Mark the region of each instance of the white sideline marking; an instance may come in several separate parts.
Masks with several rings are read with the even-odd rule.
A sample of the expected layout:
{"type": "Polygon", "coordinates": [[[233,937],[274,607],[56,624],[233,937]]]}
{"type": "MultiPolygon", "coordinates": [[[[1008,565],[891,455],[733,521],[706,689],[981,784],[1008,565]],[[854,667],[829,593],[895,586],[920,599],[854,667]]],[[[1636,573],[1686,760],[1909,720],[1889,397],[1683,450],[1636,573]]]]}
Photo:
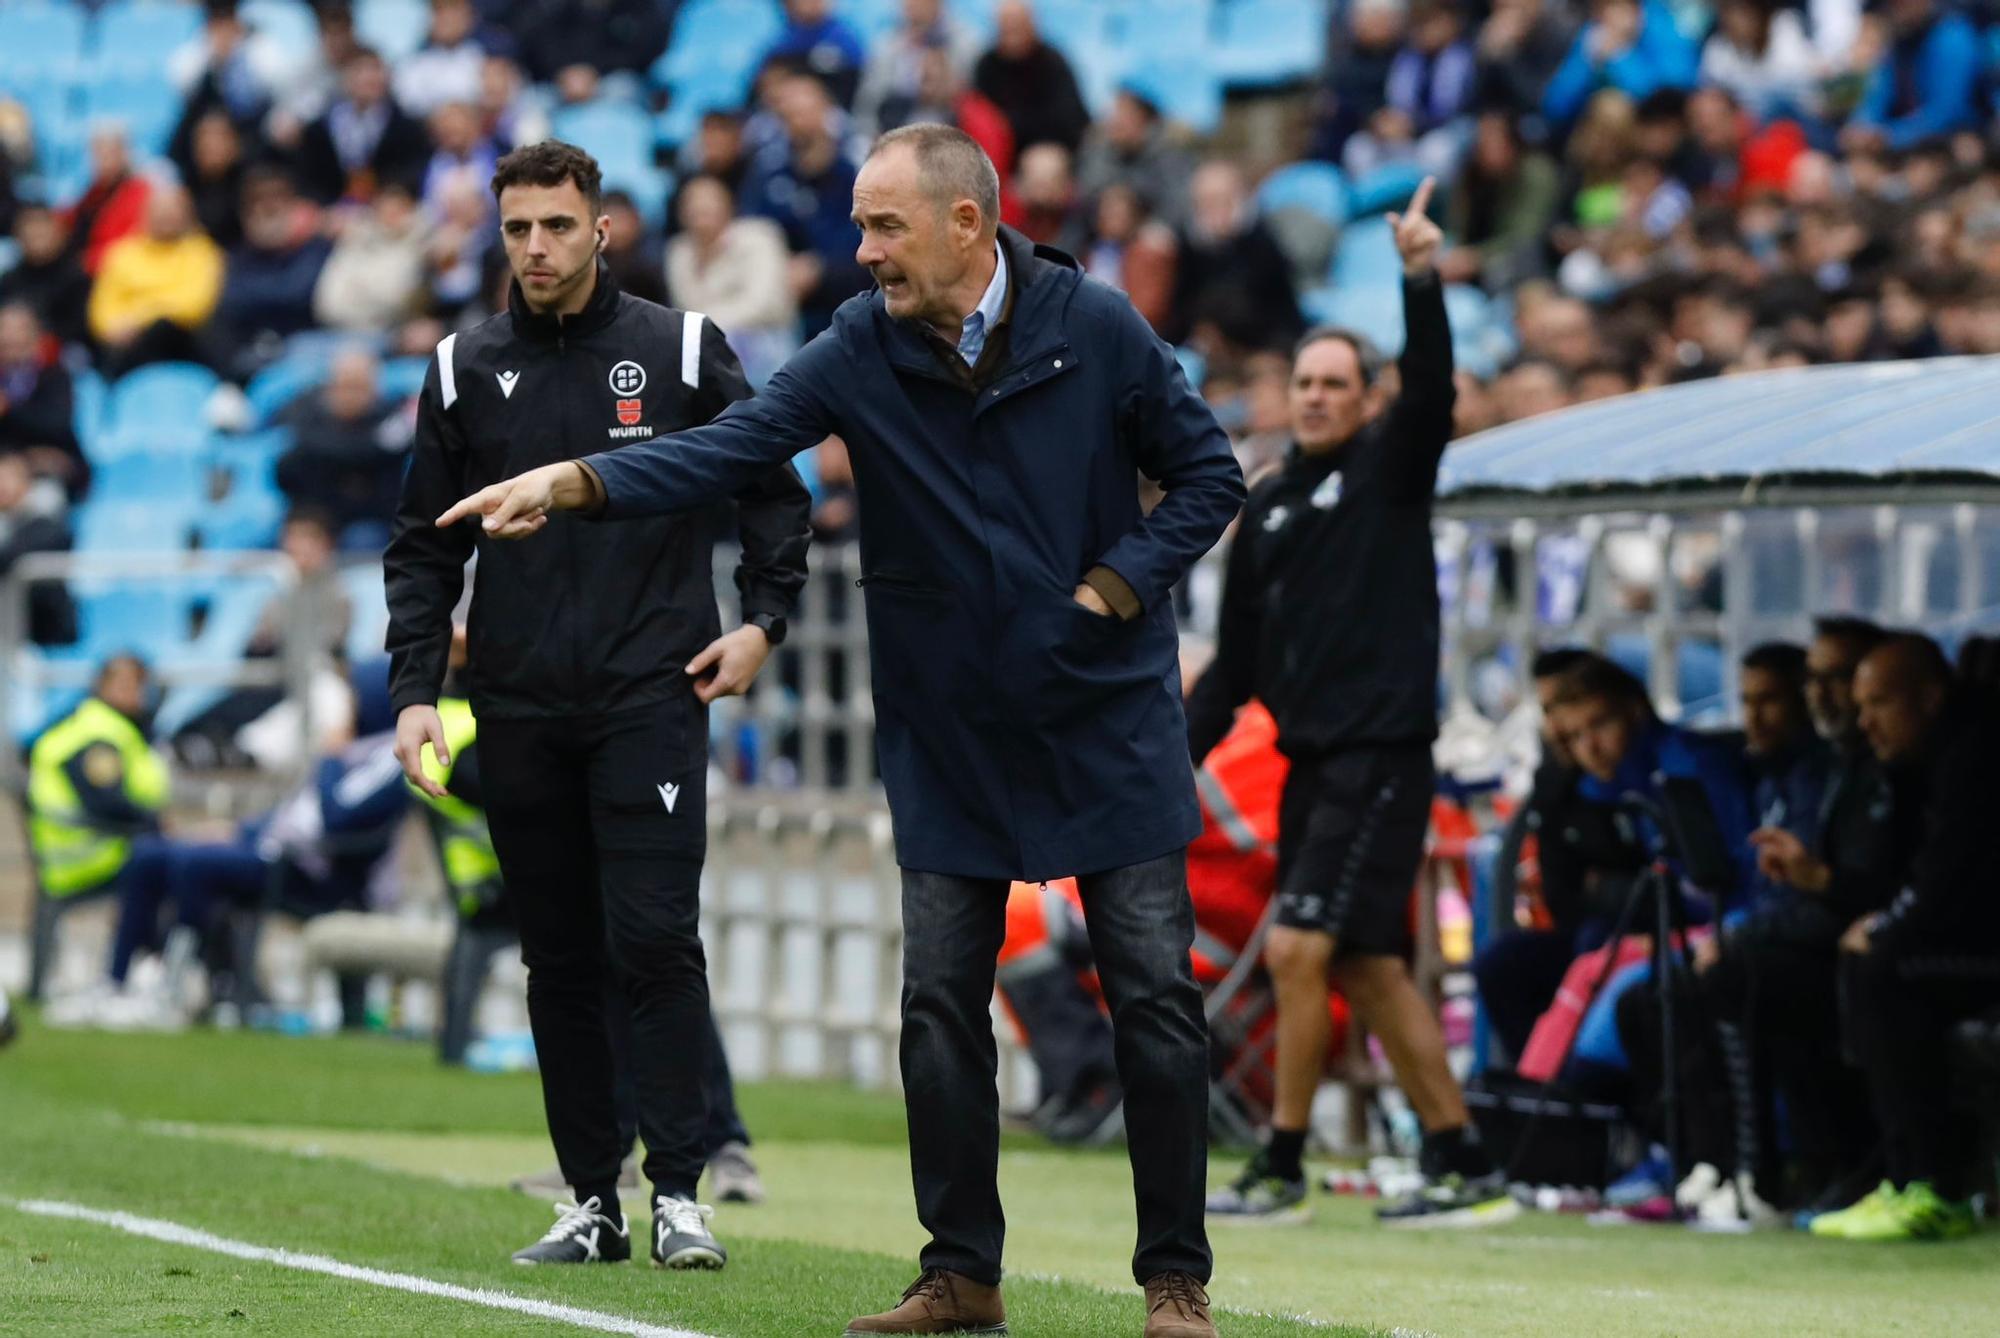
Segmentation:
{"type": "Polygon", "coordinates": [[[710,1338],[695,1331],[646,1323],[617,1315],[487,1289],[458,1286],[418,1276],[353,1265],[326,1256],[266,1247],[220,1237],[199,1229],[116,1211],[104,1211],[62,1201],[24,1200],[9,1205],[29,1214],[85,1221],[170,1243],[298,1270],[323,1274],[394,1290],[443,1298],[558,1322],[598,1332],[629,1335],[633,1338],[710,1338]]]}

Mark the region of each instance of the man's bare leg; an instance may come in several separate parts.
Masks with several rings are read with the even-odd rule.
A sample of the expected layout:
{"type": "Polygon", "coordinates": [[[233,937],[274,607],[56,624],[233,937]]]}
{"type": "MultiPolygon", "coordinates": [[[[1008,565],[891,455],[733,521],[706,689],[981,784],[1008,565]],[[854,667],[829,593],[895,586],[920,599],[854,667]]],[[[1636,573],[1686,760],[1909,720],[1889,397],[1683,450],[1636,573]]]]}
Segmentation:
{"type": "Polygon", "coordinates": [[[1312,1103],[1324,1070],[1324,1057],[1330,1038],[1329,971],[1335,948],[1334,937],[1325,932],[1273,925],[1264,954],[1276,997],[1276,1088],[1273,1121],[1274,1131],[1296,1131],[1302,1135],[1308,1129],[1312,1103]]]}
{"type": "Polygon", "coordinates": [[[1443,1033],[1436,1017],[1415,986],[1403,959],[1379,955],[1354,955],[1334,966],[1334,977],[1364,1027],[1381,1041],[1398,1084],[1427,1134],[1467,1127],[1470,1118],[1458,1083],[1449,1069],[1443,1033]]]}

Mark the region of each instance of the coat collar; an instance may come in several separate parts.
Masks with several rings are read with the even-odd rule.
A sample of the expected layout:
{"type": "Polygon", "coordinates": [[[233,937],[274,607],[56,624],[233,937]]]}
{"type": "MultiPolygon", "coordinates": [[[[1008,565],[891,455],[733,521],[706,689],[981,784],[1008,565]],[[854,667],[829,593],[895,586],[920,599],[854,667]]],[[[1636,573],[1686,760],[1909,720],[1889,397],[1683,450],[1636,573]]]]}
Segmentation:
{"type": "MultiPolygon", "coordinates": [[[[1063,317],[1080,270],[1073,258],[1057,249],[1035,243],[1004,224],[998,229],[998,239],[1008,267],[1008,285],[1001,322],[1009,328],[1011,358],[1037,355],[1043,348],[1063,341],[1063,317]]],[[[901,369],[937,378],[945,377],[921,332],[913,322],[889,317],[879,290],[868,298],[868,308],[892,363],[901,369]]]]}
{"type": "Polygon", "coordinates": [[[596,264],[596,286],[584,309],[574,315],[566,318],[536,313],[528,306],[517,279],[510,282],[508,312],[516,336],[541,342],[555,342],[560,336],[575,337],[589,334],[609,324],[615,316],[619,305],[620,291],[608,265],[600,256],[596,264]]]}

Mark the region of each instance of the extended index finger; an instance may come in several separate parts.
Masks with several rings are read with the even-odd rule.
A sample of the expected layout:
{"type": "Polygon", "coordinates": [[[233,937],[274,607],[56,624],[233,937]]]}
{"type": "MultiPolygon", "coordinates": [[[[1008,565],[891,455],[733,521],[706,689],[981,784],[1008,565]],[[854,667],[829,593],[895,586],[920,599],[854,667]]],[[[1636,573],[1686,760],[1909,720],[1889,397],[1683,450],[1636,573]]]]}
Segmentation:
{"type": "Polygon", "coordinates": [[[485,490],[482,490],[462,499],[437,518],[435,525],[440,528],[448,527],[480,511],[485,490]]]}
{"type": "Polygon", "coordinates": [[[1406,218],[1420,218],[1424,217],[1435,187],[1436,181],[1435,176],[1425,176],[1411,199],[1405,215],[1406,218]]]}

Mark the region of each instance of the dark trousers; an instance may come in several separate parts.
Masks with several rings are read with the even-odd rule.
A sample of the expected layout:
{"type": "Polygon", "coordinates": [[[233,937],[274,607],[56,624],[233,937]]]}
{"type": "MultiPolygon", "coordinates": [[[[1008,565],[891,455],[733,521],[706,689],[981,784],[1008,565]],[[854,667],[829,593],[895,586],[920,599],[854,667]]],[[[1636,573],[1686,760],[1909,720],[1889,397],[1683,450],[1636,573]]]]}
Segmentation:
{"type": "Polygon", "coordinates": [[[1501,933],[1477,953],[1471,967],[1486,1020],[1511,1061],[1518,1061],[1538,1020],[1553,1001],[1567,970],[1577,956],[1603,945],[1609,927],[1593,920],[1573,929],[1517,930],[1501,933]]]}
{"type": "MultiPolygon", "coordinates": [[[[902,886],[904,933],[901,1057],[918,1216],[932,1238],[921,1254],[922,1267],[949,1269],[990,1285],[999,1283],[1005,1223],[997,1188],[998,1143],[997,1052],[990,1012],[1009,883],[905,869],[902,886]]],[[[1186,885],[1184,850],[1141,863],[1078,878],[1095,962],[1111,1011],[1137,1206],[1138,1234],[1133,1276],[1141,1282],[1163,1271],[1180,1269],[1206,1282],[1213,1264],[1204,1227],[1208,1050],[1201,994],[1192,974],[1193,909],[1186,885]]]]}
{"type": "Polygon", "coordinates": [[[560,1166],[579,1198],[613,1199],[623,1153],[615,1102],[616,1076],[603,1000],[607,974],[619,981],[630,1006],[633,1043],[630,1068],[638,1103],[637,1125],[646,1145],[645,1174],[660,1194],[693,1197],[704,1162],[708,1102],[703,1073],[710,1049],[706,965],[698,930],[700,872],[705,848],[706,713],[689,694],[651,705],[588,717],[481,720],[480,752],[489,826],[519,928],[547,1119],[560,1166]]]}
{"type": "Polygon", "coordinates": [[[1840,971],[1844,1025],[1849,1045],[1864,1072],[1883,1134],[1888,1175],[1898,1185],[1929,1180],[1944,1195],[1958,1200],[1971,1192],[1965,1177],[1977,1138],[1971,1122],[1957,1107],[1949,1082],[1949,1033],[1954,1023],[2000,1004],[2000,958],[1953,955],[1933,949],[1900,950],[1881,944],[1865,954],[1841,954],[1840,971]]]}
{"type": "MultiPolygon", "coordinates": [[[[706,1030],[708,1043],[703,1073],[708,1102],[708,1117],[703,1136],[704,1157],[709,1158],[731,1141],[748,1145],[752,1141],[735,1103],[732,1077],[723,1040],[711,1009],[706,1030]]],[[[614,985],[607,985],[605,1005],[616,1077],[615,1097],[621,1147],[628,1156],[636,1143],[639,1127],[639,1097],[633,1074],[635,1041],[630,1010],[625,1003],[623,990],[614,985]]]]}

